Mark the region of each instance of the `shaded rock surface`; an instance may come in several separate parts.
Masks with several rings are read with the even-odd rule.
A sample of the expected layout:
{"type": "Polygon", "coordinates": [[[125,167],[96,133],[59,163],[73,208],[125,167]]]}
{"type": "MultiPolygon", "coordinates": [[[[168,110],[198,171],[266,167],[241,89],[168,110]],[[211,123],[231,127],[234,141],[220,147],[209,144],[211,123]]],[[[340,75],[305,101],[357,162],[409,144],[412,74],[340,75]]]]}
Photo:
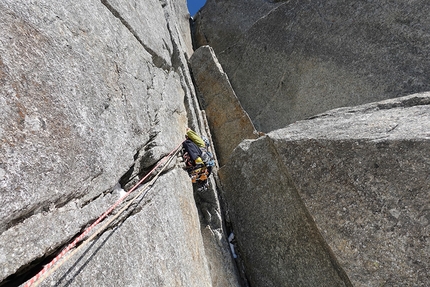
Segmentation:
{"type": "Polygon", "coordinates": [[[190,59],[190,63],[199,98],[201,99],[202,107],[206,113],[216,149],[219,162],[221,166],[225,164],[234,148],[244,139],[254,139],[259,136],[253,125],[248,115],[243,109],[234,92],[227,77],[217,59],[211,47],[207,46],[203,46],[196,50],[190,59]]]}
{"type": "MultiPolygon", "coordinates": [[[[187,125],[204,135],[208,132],[198,105],[187,62],[192,52],[187,8],[184,1],[77,1],[35,2],[6,0],[1,2],[0,67],[0,271],[0,286],[18,286],[47,259],[59,251],[119,198],[120,192],[114,188],[119,181],[125,189],[134,183],[165,155],[182,142],[187,125]]],[[[224,254],[228,249],[221,224],[212,224],[207,227],[211,232],[200,233],[201,222],[188,175],[174,163],[168,169],[150,193],[131,211],[119,219],[71,265],[66,265],[42,284],[51,286],[54,281],[65,286],[215,286],[237,286],[232,259],[224,254]],[[224,268],[210,269],[216,263],[224,268]],[[222,258],[206,255],[223,254],[222,258]],[[206,247],[204,242],[216,242],[206,247]]],[[[217,197],[206,209],[214,218],[213,222],[221,222],[217,197]]]]}
{"type": "Polygon", "coordinates": [[[234,152],[230,162],[220,170],[231,219],[245,263],[256,286],[280,286],[277,280],[292,282],[292,286],[336,286],[334,282],[327,285],[304,280],[327,280],[314,277],[314,266],[327,268],[326,276],[334,274],[328,262],[329,257],[336,270],[344,271],[353,286],[426,286],[430,279],[429,275],[430,179],[428,172],[430,168],[430,93],[422,93],[355,107],[333,110],[275,131],[258,140],[242,142],[234,152]],[[308,257],[322,260],[308,266],[304,265],[308,257]],[[317,240],[320,235],[327,248],[317,240]],[[258,266],[266,266],[262,272],[258,266]],[[306,211],[311,219],[306,220],[306,211]],[[318,231],[312,229],[314,223],[318,231]]]}
{"type": "Polygon", "coordinates": [[[258,0],[246,1],[209,0],[195,18],[195,46],[208,45],[212,46],[240,101],[258,130],[265,132],[284,127],[288,124],[334,108],[362,104],[430,90],[430,82],[427,76],[430,71],[430,17],[430,7],[427,1],[385,1],[381,2],[367,1],[262,1],[258,0]]]}

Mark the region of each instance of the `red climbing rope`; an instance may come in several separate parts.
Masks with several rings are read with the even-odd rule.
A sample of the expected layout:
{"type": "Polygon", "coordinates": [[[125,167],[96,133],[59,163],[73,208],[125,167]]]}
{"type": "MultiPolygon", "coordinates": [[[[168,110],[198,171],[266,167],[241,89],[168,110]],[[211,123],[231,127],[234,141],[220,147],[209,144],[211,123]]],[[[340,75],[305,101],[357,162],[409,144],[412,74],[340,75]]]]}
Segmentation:
{"type": "Polygon", "coordinates": [[[158,163],[152,170],[148,173],[137,183],[125,194],[119,199],[107,210],[91,225],[79,236],[71,243],[65,248],[50,262],[37,274],[28,281],[23,287],[28,287],[32,286],[36,282],[51,268],[71,249],[79,242],[98,224],[118,206],[126,197],[146,180],[157,168],[165,162],[165,160],[174,155],[178,150],[182,144],[181,143],[158,163]]]}

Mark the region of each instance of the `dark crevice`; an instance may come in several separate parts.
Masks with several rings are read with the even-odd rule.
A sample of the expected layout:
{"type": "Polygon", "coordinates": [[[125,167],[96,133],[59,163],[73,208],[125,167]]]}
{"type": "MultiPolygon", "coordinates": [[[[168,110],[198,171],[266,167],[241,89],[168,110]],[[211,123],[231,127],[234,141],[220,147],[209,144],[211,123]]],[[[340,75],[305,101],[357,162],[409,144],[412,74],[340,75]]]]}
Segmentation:
{"type": "Polygon", "coordinates": [[[125,185],[133,179],[132,174],[134,173],[134,169],[135,165],[134,163],[127,172],[120,178],[119,183],[122,189],[123,188],[124,190],[125,185]]]}
{"type": "MultiPolygon", "coordinates": [[[[220,178],[214,173],[214,181],[215,183],[220,206],[220,210],[222,219],[223,229],[225,233],[227,240],[227,244],[230,243],[228,239],[230,234],[233,233],[234,235],[234,229],[228,213],[228,205],[223,196],[224,192],[222,186],[220,178]]],[[[229,246],[230,253],[233,258],[235,268],[240,280],[240,285],[243,287],[251,287],[246,271],[245,265],[243,260],[241,251],[235,239],[234,248],[236,254],[236,258],[233,257],[233,254],[229,246]]]]}
{"type": "MultiPolygon", "coordinates": [[[[131,169],[121,178],[120,183],[121,187],[125,190],[129,190],[132,186],[136,185],[141,179],[154,169],[157,164],[162,160],[163,160],[164,156],[161,156],[159,160],[158,160],[153,164],[149,166],[144,166],[140,165],[140,169],[138,170],[131,169]],[[130,177],[130,171],[132,171],[133,176],[130,177]]],[[[152,172],[145,181],[140,184],[143,184],[149,181],[154,178],[159,170],[163,168],[164,165],[160,165],[157,169],[152,172]]],[[[172,164],[170,163],[168,167],[166,167],[164,171],[160,173],[159,177],[160,176],[161,176],[169,171],[173,168],[172,164]]],[[[143,156],[142,158],[139,160],[143,160],[143,156]]],[[[163,163],[167,165],[167,162],[163,163]]]]}
{"type": "Polygon", "coordinates": [[[190,17],[189,19],[189,23],[191,34],[191,38],[193,50],[197,50],[198,48],[196,41],[196,36],[195,38],[196,30],[196,24],[193,18],[194,17],[190,17]]]}
{"type": "Polygon", "coordinates": [[[325,113],[321,113],[323,114],[319,114],[312,116],[308,117],[304,120],[311,120],[315,119],[322,118],[329,116],[331,116],[331,114],[325,113]]]}
{"type": "Polygon", "coordinates": [[[150,150],[154,147],[156,147],[155,139],[159,133],[153,132],[150,136],[149,140],[141,146],[133,156],[134,162],[127,172],[122,175],[119,181],[119,183],[123,189],[127,186],[130,186],[133,182],[137,182],[138,176],[145,173],[145,171],[149,171],[152,167],[156,166],[154,164],[146,168],[144,163],[150,161],[149,158],[151,154],[150,150]]]}
{"type": "Polygon", "coordinates": [[[126,27],[135,38],[142,46],[152,57],[153,63],[157,68],[160,68],[166,71],[170,69],[170,67],[166,61],[161,57],[153,50],[146,45],[145,44],[132,27],[121,15],[107,0],[101,0],[101,3],[126,27]]]}
{"type": "Polygon", "coordinates": [[[70,201],[75,200],[79,200],[87,194],[87,188],[83,192],[77,191],[69,194],[65,194],[58,198],[52,198],[51,200],[47,200],[42,202],[38,202],[37,205],[32,206],[29,210],[22,214],[18,215],[10,220],[6,223],[0,226],[0,235],[7,230],[14,227],[23,222],[27,219],[39,213],[44,212],[48,212],[53,209],[57,209],[67,205],[70,201]]]}
{"type": "MultiPolygon", "coordinates": [[[[96,195],[96,196],[89,199],[81,203],[80,204],[80,208],[82,208],[88,205],[96,200],[101,197],[109,193],[113,192],[113,189],[110,189],[106,190],[101,193],[96,195]]],[[[69,203],[68,201],[67,203],[69,203]]]]}
{"type": "Polygon", "coordinates": [[[398,102],[388,103],[381,103],[376,106],[381,110],[397,108],[401,107],[402,108],[407,108],[416,106],[429,105],[430,105],[430,98],[426,97],[413,97],[408,99],[402,100],[398,102]]]}
{"type": "MultiPolygon", "coordinates": [[[[5,231],[21,223],[25,220],[29,218],[34,215],[37,208],[39,208],[38,206],[34,206],[24,214],[21,215],[10,220],[4,224],[0,226],[0,234],[1,234],[5,231]]],[[[41,206],[49,206],[49,205],[45,203],[41,203],[41,206]]],[[[42,209],[42,210],[46,208],[44,207],[40,208],[42,209]]]]}
{"type": "Polygon", "coordinates": [[[4,279],[0,284],[0,287],[15,287],[19,286],[29,280],[39,272],[43,269],[44,265],[48,264],[60,251],[57,250],[57,253],[50,255],[45,256],[47,257],[39,258],[37,259],[27,265],[21,267],[18,271],[4,279]]]}
{"type": "MultiPolygon", "coordinates": [[[[29,280],[43,269],[45,265],[51,262],[58,254],[78,237],[84,229],[77,234],[77,235],[65,243],[47,253],[42,257],[34,259],[33,261],[27,264],[20,267],[17,271],[6,278],[0,283],[0,287],[14,287],[19,286],[25,282],[29,280]]],[[[76,245],[79,246],[80,242],[76,245]]]]}
{"type": "Polygon", "coordinates": [[[119,181],[121,188],[126,189],[137,183],[139,180],[141,178],[154,168],[159,161],[159,160],[149,165],[148,166],[147,162],[154,162],[151,160],[152,154],[150,150],[155,146],[153,143],[145,147],[139,152],[134,164],[130,168],[120,179],[119,181]]]}

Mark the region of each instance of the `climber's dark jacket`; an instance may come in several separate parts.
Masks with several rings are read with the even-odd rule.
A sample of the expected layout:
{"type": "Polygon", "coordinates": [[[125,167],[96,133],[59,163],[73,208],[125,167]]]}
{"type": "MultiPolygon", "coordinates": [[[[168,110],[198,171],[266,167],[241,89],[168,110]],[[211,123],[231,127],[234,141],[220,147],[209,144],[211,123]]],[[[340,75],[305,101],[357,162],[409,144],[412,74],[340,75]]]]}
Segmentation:
{"type": "Polygon", "coordinates": [[[188,153],[192,161],[194,161],[200,157],[202,156],[202,151],[192,140],[188,139],[184,141],[182,145],[183,145],[184,150],[188,153]]]}

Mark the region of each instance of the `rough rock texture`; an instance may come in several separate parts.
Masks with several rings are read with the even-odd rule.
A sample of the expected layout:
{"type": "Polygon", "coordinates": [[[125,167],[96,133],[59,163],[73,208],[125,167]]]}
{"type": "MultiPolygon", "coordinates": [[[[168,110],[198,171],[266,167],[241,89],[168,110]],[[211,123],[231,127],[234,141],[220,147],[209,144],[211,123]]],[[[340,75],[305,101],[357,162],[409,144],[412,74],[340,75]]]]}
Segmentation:
{"type": "MultiPolygon", "coordinates": [[[[355,107],[334,110],[269,133],[266,137],[253,141],[245,141],[233,152],[232,161],[221,169],[224,188],[236,234],[245,262],[258,286],[272,286],[259,279],[266,274],[275,286],[275,278],[267,275],[280,269],[285,270],[278,276],[283,276],[287,282],[294,279],[293,273],[297,276],[309,276],[314,269],[299,269],[301,261],[295,257],[306,260],[302,253],[308,248],[319,254],[324,254],[312,228],[304,229],[302,222],[314,222],[334,259],[345,272],[353,286],[427,286],[430,281],[429,273],[430,239],[430,175],[430,92],[355,107]],[[306,221],[306,215],[298,204],[300,200],[313,220],[306,221]],[[261,275],[257,265],[266,267],[265,274],[261,275]],[[297,193],[298,200],[290,200],[297,193]]],[[[320,284],[304,284],[300,281],[291,286],[335,286],[320,284]]]]}
{"type": "Polygon", "coordinates": [[[129,218],[120,222],[101,236],[92,242],[65,264],[51,277],[46,279],[41,286],[71,286],[99,286],[213,286],[210,277],[209,268],[201,268],[207,264],[202,240],[194,240],[201,237],[198,216],[192,193],[183,191],[190,190],[186,173],[177,168],[161,178],[135,208],[129,218]],[[169,197],[164,193],[169,190],[169,197]]]}
{"type": "MultiPolygon", "coordinates": [[[[192,52],[186,1],[50,1],[4,1],[0,2],[2,32],[0,36],[0,280],[0,286],[16,286],[28,278],[28,271],[59,250],[120,197],[114,186],[120,181],[123,186],[127,186],[183,141],[186,126],[191,126],[202,134],[206,133],[204,118],[199,112],[187,62],[192,52]]],[[[94,243],[95,253],[84,252],[88,259],[81,267],[74,265],[65,273],[55,273],[53,278],[67,277],[67,286],[224,286],[218,283],[220,276],[235,286],[235,277],[229,277],[234,269],[230,258],[207,258],[205,254],[221,253],[228,248],[220,225],[212,239],[219,245],[204,246],[191,184],[185,172],[172,165],[159,180],[150,197],[143,200],[130,217],[126,216],[94,243]],[[224,269],[209,270],[212,264],[224,264],[224,269]]],[[[208,210],[217,216],[221,215],[216,201],[208,210]]]]}
{"type": "MultiPolygon", "coordinates": [[[[156,142],[158,147],[150,151],[155,155],[147,154],[149,166],[163,154],[171,150],[183,138],[180,128],[171,131],[163,114],[171,114],[179,128],[187,124],[180,78],[177,72],[157,68],[152,61],[152,57],[127,28],[103,4],[81,3],[69,4],[58,2],[50,6],[2,1],[2,21],[3,28],[1,52],[2,58],[2,161],[4,174],[1,186],[16,192],[2,192],[1,218],[3,231],[6,223],[30,215],[36,208],[49,208],[50,204],[61,204],[73,198],[85,197],[91,198],[112,187],[129,168],[133,162],[133,155],[145,145],[156,142]],[[67,179],[63,179],[64,173],[71,173],[67,179]]],[[[163,14],[163,8],[158,4],[159,13],[163,14]]],[[[169,37],[163,41],[171,42],[169,37]]]]}
{"type": "MultiPolygon", "coordinates": [[[[209,185],[208,189],[204,191],[201,190],[199,185],[193,185],[194,191],[194,197],[198,210],[200,218],[200,227],[203,240],[208,267],[211,273],[212,285],[220,287],[227,286],[243,286],[243,278],[241,278],[229,248],[225,248],[230,245],[228,245],[223,215],[221,213],[222,208],[221,203],[218,197],[218,192],[217,165],[213,169],[213,175],[209,177],[208,181],[209,185]]],[[[212,152],[215,152],[210,148],[208,149],[212,152]]]]}
{"type": "Polygon", "coordinates": [[[246,273],[250,286],[263,287],[292,286],[352,286],[319,233],[315,224],[301,201],[297,190],[272,144],[270,139],[265,136],[255,141],[245,140],[235,150],[230,161],[220,169],[219,174],[225,191],[224,196],[226,200],[230,217],[237,242],[238,252],[244,263],[246,273]]]}
{"type": "Polygon", "coordinates": [[[233,150],[243,139],[254,139],[258,137],[258,134],[249,118],[248,114],[244,111],[237,98],[231,86],[227,76],[224,72],[215,55],[211,47],[207,46],[203,46],[195,51],[190,60],[191,67],[198,94],[201,101],[202,107],[205,110],[216,149],[219,162],[221,166],[225,164],[233,150]]]}
{"type": "Polygon", "coordinates": [[[344,106],[352,106],[430,90],[430,54],[430,7],[427,0],[409,1],[312,1],[308,0],[276,1],[251,0],[247,1],[209,0],[195,18],[196,46],[207,45],[212,46],[242,105],[259,131],[267,132],[327,110],[344,106]]]}

